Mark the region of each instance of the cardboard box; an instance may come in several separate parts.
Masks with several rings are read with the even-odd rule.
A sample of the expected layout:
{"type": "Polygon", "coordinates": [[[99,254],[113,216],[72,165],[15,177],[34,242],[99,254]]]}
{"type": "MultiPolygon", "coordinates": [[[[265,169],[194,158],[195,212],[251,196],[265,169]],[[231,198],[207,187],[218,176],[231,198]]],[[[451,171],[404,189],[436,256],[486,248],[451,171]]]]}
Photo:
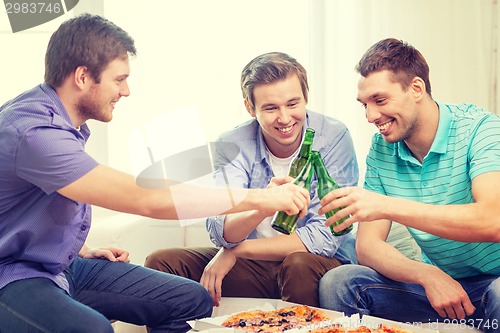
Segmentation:
{"type": "MultiPolygon", "coordinates": [[[[277,309],[289,306],[297,305],[297,304],[275,299],[241,298],[222,297],[219,307],[215,307],[211,318],[207,318],[190,322],[193,330],[189,332],[212,333],[241,333],[241,331],[230,328],[225,328],[221,327],[221,323],[230,315],[239,312],[257,309],[261,309],[265,311],[277,309]]],[[[361,324],[370,327],[378,327],[379,324],[393,325],[410,330],[415,333],[449,333],[447,332],[440,332],[436,329],[423,326],[410,325],[369,316],[363,316],[361,322],[358,314],[350,317],[346,317],[340,312],[322,309],[326,313],[332,318],[332,323],[341,323],[345,327],[352,328],[357,327],[361,324]]],[[[292,330],[286,331],[292,333],[307,332],[307,330],[292,330]]]]}

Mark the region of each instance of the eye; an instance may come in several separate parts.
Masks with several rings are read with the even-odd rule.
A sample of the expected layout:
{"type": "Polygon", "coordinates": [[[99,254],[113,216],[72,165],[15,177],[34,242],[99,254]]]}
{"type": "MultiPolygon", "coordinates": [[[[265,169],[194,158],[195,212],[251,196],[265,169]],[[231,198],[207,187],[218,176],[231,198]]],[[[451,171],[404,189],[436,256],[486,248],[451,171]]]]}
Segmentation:
{"type": "Polygon", "coordinates": [[[361,103],[361,105],[365,110],[367,108],[367,104],[365,103],[361,103]]]}
{"type": "Polygon", "coordinates": [[[126,81],[127,77],[128,76],[120,76],[116,78],[116,80],[118,83],[122,83],[122,82],[126,81]]]}
{"type": "Polygon", "coordinates": [[[292,108],[293,108],[297,106],[298,104],[298,102],[292,102],[287,105],[292,108]]]}
{"type": "Polygon", "coordinates": [[[385,103],[386,99],[384,98],[380,98],[382,99],[376,99],[376,104],[380,105],[385,103]]]}

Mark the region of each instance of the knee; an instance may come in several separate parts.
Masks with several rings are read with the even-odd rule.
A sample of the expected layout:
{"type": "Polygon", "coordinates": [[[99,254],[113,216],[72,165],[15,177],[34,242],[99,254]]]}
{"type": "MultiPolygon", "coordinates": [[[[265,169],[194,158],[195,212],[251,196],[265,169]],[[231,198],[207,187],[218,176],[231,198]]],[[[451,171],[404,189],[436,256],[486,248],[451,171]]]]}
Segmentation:
{"type": "Polygon", "coordinates": [[[489,304],[493,304],[498,307],[500,307],[500,277],[499,277],[490,284],[486,292],[486,296],[489,304]]]}
{"type": "Polygon", "coordinates": [[[356,273],[355,273],[358,269],[357,265],[343,265],[338,267],[327,272],[320,280],[319,285],[319,289],[320,295],[330,295],[335,293],[338,289],[347,284],[356,273]]]}
{"type": "Polygon", "coordinates": [[[310,253],[306,252],[296,252],[287,256],[283,261],[280,267],[280,275],[285,274],[303,274],[312,270],[314,268],[311,266],[310,253]]]}
{"type": "Polygon", "coordinates": [[[144,266],[149,268],[174,274],[173,270],[169,261],[169,258],[177,258],[178,252],[180,249],[173,248],[171,249],[160,249],[153,252],[148,255],[145,260],[144,266]]]}
{"type": "Polygon", "coordinates": [[[329,271],[320,279],[319,286],[320,305],[325,308],[334,309],[338,307],[338,300],[345,298],[345,293],[348,293],[355,288],[352,286],[365,283],[358,280],[363,279],[369,280],[369,277],[373,271],[372,269],[361,265],[348,264],[340,266],[329,271]]]}
{"type": "Polygon", "coordinates": [[[202,285],[198,283],[190,280],[187,284],[185,299],[189,299],[190,301],[183,304],[185,308],[183,311],[183,315],[190,319],[197,319],[209,317],[211,316],[213,308],[213,303],[210,295],[207,291],[202,285]]]}
{"type": "MultiPolygon", "coordinates": [[[[93,322],[91,326],[92,328],[90,331],[87,327],[85,331],[81,331],[82,332],[91,333],[113,333],[114,329],[111,324],[109,320],[105,318],[102,318],[105,320],[102,320],[97,323],[98,322],[93,322]]],[[[80,332],[80,331],[65,331],[68,332],[80,332]]]]}
{"type": "Polygon", "coordinates": [[[66,333],[70,332],[75,333],[113,333],[114,330],[109,320],[102,315],[100,313],[92,318],[92,320],[87,322],[92,324],[82,324],[82,321],[78,320],[79,321],[68,321],[67,325],[66,325],[58,332],[62,333],[66,333]]]}

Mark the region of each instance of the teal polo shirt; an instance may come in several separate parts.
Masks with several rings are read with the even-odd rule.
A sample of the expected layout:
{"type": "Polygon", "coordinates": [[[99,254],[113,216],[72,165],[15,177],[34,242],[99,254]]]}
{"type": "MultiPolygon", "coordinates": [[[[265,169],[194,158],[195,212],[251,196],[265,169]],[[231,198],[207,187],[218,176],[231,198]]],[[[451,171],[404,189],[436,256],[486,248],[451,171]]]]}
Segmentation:
{"type": "MultiPolygon", "coordinates": [[[[428,154],[420,164],[403,141],[396,143],[387,143],[379,133],[374,135],[369,153],[366,160],[367,167],[364,188],[384,195],[438,205],[468,204],[473,202],[472,191],[472,179],[481,174],[489,172],[500,171],[500,117],[470,104],[451,105],[438,102],[440,116],[436,136],[428,154]]],[[[500,243],[481,242],[469,243],[449,240],[411,228],[407,228],[423,251],[424,261],[437,266],[452,277],[459,278],[487,274],[500,275],[500,243]]],[[[430,219],[427,223],[434,223],[430,219]]],[[[479,225],[482,221],[476,221],[479,225]]]]}

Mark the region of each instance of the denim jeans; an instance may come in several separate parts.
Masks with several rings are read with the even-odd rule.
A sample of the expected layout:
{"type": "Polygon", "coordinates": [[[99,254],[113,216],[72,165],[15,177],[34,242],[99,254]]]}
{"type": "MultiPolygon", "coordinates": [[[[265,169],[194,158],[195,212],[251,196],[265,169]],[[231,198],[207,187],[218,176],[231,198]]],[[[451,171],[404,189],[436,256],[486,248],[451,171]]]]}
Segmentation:
{"type": "Polygon", "coordinates": [[[77,258],[65,272],[70,286],[70,296],[47,278],[34,278],[16,281],[0,290],[0,332],[11,332],[36,333],[40,332],[53,333],[81,332],[92,333],[112,333],[111,319],[149,327],[151,333],[168,332],[186,332],[191,329],[185,321],[210,316],[212,311],[212,302],[210,296],[201,285],[193,281],[131,264],[97,259],[87,259],[77,258]]]}
{"type": "MultiPolygon", "coordinates": [[[[437,323],[438,321],[448,323],[457,322],[449,318],[442,318],[432,307],[426,296],[424,288],[420,285],[397,282],[387,278],[368,267],[357,265],[344,265],[327,272],[320,281],[320,305],[325,308],[343,312],[347,315],[358,313],[409,323],[437,323]]],[[[474,314],[466,318],[461,322],[481,329],[489,333],[500,332],[500,276],[483,275],[469,278],[456,279],[462,286],[467,293],[476,310],[474,314]]]]}

